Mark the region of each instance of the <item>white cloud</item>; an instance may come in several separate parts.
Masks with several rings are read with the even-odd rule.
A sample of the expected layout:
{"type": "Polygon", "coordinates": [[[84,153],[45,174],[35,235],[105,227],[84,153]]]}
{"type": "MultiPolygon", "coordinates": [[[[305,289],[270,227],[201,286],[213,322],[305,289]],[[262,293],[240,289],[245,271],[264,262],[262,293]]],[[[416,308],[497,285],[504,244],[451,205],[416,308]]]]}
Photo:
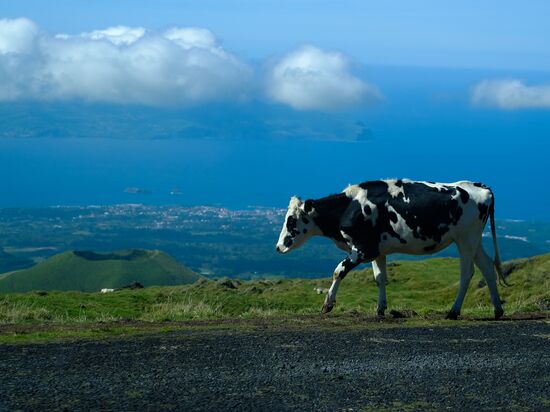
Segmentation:
{"type": "Polygon", "coordinates": [[[474,105],[494,107],[508,110],[534,108],[550,108],[550,85],[526,86],[522,81],[514,79],[508,80],[485,80],[477,84],[473,89],[471,98],[474,105]]]}
{"type": "Polygon", "coordinates": [[[4,55],[12,53],[27,53],[31,52],[35,38],[38,32],[38,29],[32,21],[24,18],[20,18],[16,19],[0,19],[0,55],[4,55]]]}
{"type": "MultiPolygon", "coordinates": [[[[79,36],[85,39],[98,40],[107,40],[116,45],[130,45],[145,35],[146,31],[145,29],[141,27],[133,28],[125,26],[115,26],[107,29],[81,33],[79,36]]],[[[60,34],[55,36],[57,38],[66,39],[72,36],[65,34],[60,34]]]]}
{"type": "Polygon", "coordinates": [[[211,32],[202,28],[173,28],[162,33],[150,32],[142,28],[120,26],[74,35],[61,34],[51,35],[39,31],[35,24],[26,19],[5,20],[0,20],[0,100],[31,99],[79,99],[120,103],[135,103],[155,105],[178,104],[182,105],[224,100],[240,100],[247,95],[253,74],[250,68],[222,47],[211,32]]]}
{"type": "MultiPolygon", "coordinates": [[[[151,31],[141,27],[118,26],[75,34],[50,34],[40,30],[36,24],[25,18],[15,19],[0,19],[0,101],[29,100],[60,100],[79,99],[91,101],[156,105],[190,105],[216,101],[241,101],[259,90],[253,69],[223,47],[209,29],[194,27],[174,27],[162,32],[151,31]]],[[[356,106],[379,97],[378,89],[351,74],[349,59],[341,53],[327,52],[309,45],[288,54],[276,62],[269,70],[266,92],[272,100],[300,110],[336,110],[356,106]]]]}
{"type": "Polygon", "coordinates": [[[343,54],[335,52],[327,52],[311,46],[306,46],[288,54],[275,63],[268,73],[267,92],[270,98],[275,101],[289,105],[297,110],[336,110],[359,105],[369,100],[377,100],[380,96],[375,87],[352,75],[349,70],[350,62],[343,54]]]}
{"type": "Polygon", "coordinates": [[[165,31],[165,37],[175,42],[185,49],[196,47],[213,50],[217,50],[216,40],[213,34],[209,30],[201,28],[173,28],[165,31]]]}

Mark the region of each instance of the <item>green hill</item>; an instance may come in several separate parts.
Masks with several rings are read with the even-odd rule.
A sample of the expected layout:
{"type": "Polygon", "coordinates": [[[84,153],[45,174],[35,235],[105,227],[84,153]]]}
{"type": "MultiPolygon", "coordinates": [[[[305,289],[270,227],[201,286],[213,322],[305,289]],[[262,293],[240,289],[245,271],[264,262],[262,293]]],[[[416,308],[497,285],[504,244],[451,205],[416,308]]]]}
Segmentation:
{"type": "Polygon", "coordinates": [[[110,253],[97,253],[89,251],[69,251],[54,256],[31,268],[9,274],[0,279],[0,292],[24,292],[34,290],[53,290],[98,291],[103,288],[118,288],[136,281],[145,286],[160,285],[175,285],[192,283],[197,280],[199,276],[163,252],[156,250],[152,251],[135,249],[110,253]]]}

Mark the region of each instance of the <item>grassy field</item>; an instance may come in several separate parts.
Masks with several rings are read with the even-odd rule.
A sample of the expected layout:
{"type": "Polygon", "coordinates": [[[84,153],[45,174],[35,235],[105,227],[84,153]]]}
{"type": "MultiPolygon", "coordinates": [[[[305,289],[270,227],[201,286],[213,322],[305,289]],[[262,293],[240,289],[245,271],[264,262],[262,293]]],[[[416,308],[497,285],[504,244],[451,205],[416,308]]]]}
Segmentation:
{"type": "MultiPolygon", "coordinates": [[[[8,294],[0,294],[0,324],[74,324],[125,321],[155,322],[266,317],[296,315],[319,314],[324,298],[324,293],[318,294],[314,288],[328,288],[331,282],[329,278],[311,280],[299,279],[243,281],[226,279],[214,280],[201,280],[189,285],[145,288],[140,290],[124,290],[106,294],[75,292],[48,292],[42,291],[8,294]]],[[[413,311],[420,317],[444,315],[453,303],[457,291],[459,266],[458,260],[450,257],[420,261],[403,261],[389,265],[388,310],[413,311]]],[[[504,300],[506,315],[521,312],[544,312],[550,310],[550,254],[529,259],[517,264],[508,279],[513,286],[499,289],[504,300]]],[[[333,315],[355,313],[375,314],[377,289],[373,279],[371,269],[351,272],[342,283],[333,315]]],[[[487,288],[479,286],[480,275],[476,270],[461,313],[466,316],[493,316],[487,288]]]]}

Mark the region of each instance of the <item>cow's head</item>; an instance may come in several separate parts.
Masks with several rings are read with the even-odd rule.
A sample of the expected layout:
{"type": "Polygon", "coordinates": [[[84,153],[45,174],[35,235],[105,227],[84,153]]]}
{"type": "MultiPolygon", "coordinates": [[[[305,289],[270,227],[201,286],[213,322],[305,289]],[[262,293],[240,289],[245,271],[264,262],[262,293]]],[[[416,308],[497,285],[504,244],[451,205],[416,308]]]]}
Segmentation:
{"type": "Polygon", "coordinates": [[[286,253],[295,248],[301,245],[313,235],[317,234],[318,229],[313,219],[315,212],[313,208],[313,201],[309,200],[303,201],[296,197],[291,197],[284,223],[276,246],[276,250],[281,253],[286,253]]]}

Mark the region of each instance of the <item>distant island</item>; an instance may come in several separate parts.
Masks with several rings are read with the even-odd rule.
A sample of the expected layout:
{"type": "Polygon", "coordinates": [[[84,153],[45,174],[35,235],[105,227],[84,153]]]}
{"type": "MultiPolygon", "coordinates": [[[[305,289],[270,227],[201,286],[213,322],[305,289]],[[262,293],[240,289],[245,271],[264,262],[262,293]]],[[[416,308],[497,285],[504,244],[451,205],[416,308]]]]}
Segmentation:
{"type": "Polygon", "coordinates": [[[126,193],[133,194],[150,194],[152,193],[151,190],[145,188],[133,187],[128,187],[124,189],[125,194],[126,193]]]}
{"type": "Polygon", "coordinates": [[[173,187],[171,191],[168,193],[171,195],[183,195],[183,191],[182,193],[181,188],[177,187],[173,187]]]}

